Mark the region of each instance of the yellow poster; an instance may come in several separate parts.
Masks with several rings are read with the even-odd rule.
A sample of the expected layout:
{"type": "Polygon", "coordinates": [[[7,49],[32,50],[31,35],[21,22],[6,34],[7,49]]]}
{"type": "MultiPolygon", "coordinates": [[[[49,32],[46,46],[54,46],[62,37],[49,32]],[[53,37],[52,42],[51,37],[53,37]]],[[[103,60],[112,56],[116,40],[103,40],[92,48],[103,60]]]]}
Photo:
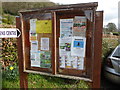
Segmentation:
{"type": "Polygon", "coordinates": [[[52,33],[52,21],[50,20],[37,20],[36,23],[36,33],[52,33]]]}

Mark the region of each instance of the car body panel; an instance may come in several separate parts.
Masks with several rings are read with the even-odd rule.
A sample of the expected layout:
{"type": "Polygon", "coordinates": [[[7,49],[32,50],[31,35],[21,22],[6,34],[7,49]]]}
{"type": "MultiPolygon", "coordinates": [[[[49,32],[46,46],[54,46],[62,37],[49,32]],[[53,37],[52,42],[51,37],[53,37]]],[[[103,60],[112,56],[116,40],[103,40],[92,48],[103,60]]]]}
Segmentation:
{"type": "Polygon", "coordinates": [[[105,77],[113,82],[120,84],[120,45],[118,45],[113,51],[109,57],[108,57],[111,61],[113,67],[108,67],[107,65],[103,66],[105,67],[105,72],[104,70],[105,77]]]}
{"type": "Polygon", "coordinates": [[[120,45],[116,47],[112,53],[108,58],[111,59],[112,64],[116,72],[120,72],[120,45]]]}

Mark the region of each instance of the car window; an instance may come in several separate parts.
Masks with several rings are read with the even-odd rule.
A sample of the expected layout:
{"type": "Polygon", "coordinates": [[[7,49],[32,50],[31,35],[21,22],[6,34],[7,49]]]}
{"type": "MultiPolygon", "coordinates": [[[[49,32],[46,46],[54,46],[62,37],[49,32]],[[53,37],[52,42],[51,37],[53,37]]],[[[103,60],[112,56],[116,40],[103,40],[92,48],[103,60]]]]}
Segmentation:
{"type": "Polygon", "coordinates": [[[118,47],[115,52],[114,51],[113,57],[120,58],[120,47],[118,47]]]}

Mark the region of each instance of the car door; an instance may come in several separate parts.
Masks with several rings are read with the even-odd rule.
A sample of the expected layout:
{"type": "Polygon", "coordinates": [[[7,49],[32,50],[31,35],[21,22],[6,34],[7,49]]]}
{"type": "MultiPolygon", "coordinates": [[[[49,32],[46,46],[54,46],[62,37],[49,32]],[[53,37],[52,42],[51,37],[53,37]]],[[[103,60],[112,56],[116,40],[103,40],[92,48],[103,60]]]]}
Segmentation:
{"type": "Polygon", "coordinates": [[[114,68],[117,73],[120,73],[120,45],[118,46],[117,46],[115,50],[113,52],[110,58],[111,58],[112,63],[114,68]]]}

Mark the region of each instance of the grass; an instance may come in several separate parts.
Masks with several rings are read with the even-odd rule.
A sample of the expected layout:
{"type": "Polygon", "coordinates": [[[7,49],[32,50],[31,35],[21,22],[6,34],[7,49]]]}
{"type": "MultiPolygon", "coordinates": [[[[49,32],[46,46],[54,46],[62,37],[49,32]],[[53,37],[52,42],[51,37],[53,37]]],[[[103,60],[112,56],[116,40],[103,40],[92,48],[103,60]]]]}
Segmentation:
{"type": "MultiPolygon", "coordinates": [[[[36,74],[29,74],[28,77],[28,88],[89,88],[89,85],[85,82],[81,80],[72,80],[61,78],[46,76],[44,76],[36,74]]],[[[4,79],[4,76],[3,78],[2,87],[5,88],[20,88],[19,83],[19,77],[16,78],[16,80],[12,81],[4,79]]]]}
{"type": "Polygon", "coordinates": [[[2,79],[2,88],[19,88],[19,79],[17,77],[16,80],[12,81],[4,79],[2,79]]]}

